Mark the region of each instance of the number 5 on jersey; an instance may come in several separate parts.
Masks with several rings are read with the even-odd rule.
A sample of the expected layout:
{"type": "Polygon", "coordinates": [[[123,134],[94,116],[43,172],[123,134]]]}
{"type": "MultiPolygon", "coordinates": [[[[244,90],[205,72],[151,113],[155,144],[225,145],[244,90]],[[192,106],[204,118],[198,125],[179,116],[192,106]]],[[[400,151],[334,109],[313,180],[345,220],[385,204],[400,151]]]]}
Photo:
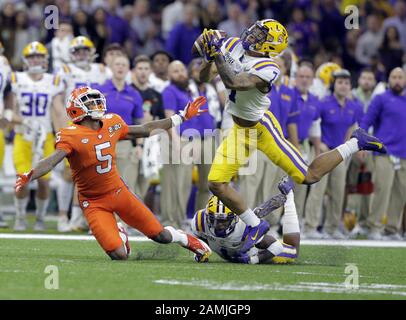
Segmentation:
{"type": "Polygon", "coordinates": [[[100,162],[103,162],[101,164],[96,166],[96,169],[97,173],[102,174],[106,173],[111,171],[112,167],[112,155],[109,154],[103,155],[102,151],[107,148],[111,147],[111,145],[109,141],[98,145],[95,145],[96,157],[100,162]]]}

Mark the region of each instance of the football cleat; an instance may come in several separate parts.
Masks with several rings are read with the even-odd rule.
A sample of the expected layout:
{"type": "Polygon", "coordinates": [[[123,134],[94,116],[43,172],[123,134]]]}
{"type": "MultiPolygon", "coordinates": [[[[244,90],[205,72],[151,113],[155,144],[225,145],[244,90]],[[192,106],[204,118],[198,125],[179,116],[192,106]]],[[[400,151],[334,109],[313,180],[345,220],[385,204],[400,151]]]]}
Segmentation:
{"type": "Polygon", "coordinates": [[[387,150],[383,143],[377,138],[367,133],[364,129],[360,128],[358,128],[352,133],[351,138],[353,138],[357,139],[358,146],[360,150],[366,150],[373,151],[381,153],[387,153],[387,150]]]}
{"type": "Polygon", "coordinates": [[[186,233],[188,241],[186,248],[195,253],[195,258],[194,256],[195,261],[200,262],[208,262],[209,258],[212,253],[212,251],[208,245],[203,241],[191,235],[186,233]]]}
{"type": "Polygon", "coordinates": [[[287,195],[288,195],[288,193],[294,189],[294,185],[293,181],[290,176],[284,176],[278,184],[278,188],[282,194],[287,195]]]}
{"type": "Polygon", "coordinates": [[[249,232],[246,237],[244,241],[242,248],[241,246],[241,251],[242,253],[246,252],[257,243],[260,238],[270,229],[270,227],[269,223],[265,220],[261,220],[259,224],[257,226],[253,227],[249,227],[249,232]]]}
{"type": "Polygon", "coordinates": [[[45,224],[43,220],[41,219],[37,219],[35,224],[33,228],[34,231],[44,231],[45,229],[45,224]]]}
{"type": "Polygon", "coordinates": [[[260,218],[262,218],[266,216],[284,205],[286,201],[286,195],[284,194],[278,194],[273,196],[272,197],[272,198],[267,201],[254,209],[254,213],[260,218]]]}
{"type": "Polygon", "coordinates": [[[126,250],[127,255],[129,256],[131,253],[131,248],[129,242],[127,230],[125,228],[121,223],[117,223],[117,225],[119,232],[120,237],[122,240],[126,250]]]}
{"type": "Polygon", "coordinates": [[[25,231],[27,228],[27,223],[25,219],[26,218],[17,218],[15,221],[14,227],[14,231],[25,231]]]}

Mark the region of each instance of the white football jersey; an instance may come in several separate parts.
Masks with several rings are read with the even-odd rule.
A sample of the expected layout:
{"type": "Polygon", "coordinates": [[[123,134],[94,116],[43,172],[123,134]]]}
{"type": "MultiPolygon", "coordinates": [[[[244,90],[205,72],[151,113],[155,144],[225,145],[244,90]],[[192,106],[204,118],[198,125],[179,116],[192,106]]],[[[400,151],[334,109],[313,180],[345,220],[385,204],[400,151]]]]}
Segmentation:
{"type": "Polygon", "coordinates": [[[85,86],[102,85],[108,79],[108,75],[103,64],[93,63],[90,64],[90,69],[86,70],[78,67],[72,63],[64,64],[61,69],[59,69],[57,73],[63,81],[65,86],[65,98],[67,99],[73,90],[78,87],[85,86]]]}
{"type": "MultiPolygon", "coordinates": [[[[193,219],[191,223],[191,227],[193,234],[202,239],[206,240],[210,248],[224,259],[228,260],[239,253],[244,239],[248,233],[248,228],[244,222],[240,218],[235,226],[234,230],[226,237],[218,237],[213,234],[208,228],[205,216],[205,208],[196,212],[193,219]]],[[[259,250],[254,247],[250,249],[249,254],[251,254],[251,250],[256,252],[259,250]]]]}
{"type": "MultiPolygon", "coordinates": [[[[63,92],[63,86],[59,76],[48,73],[44,73],[41,80],[35,81],[25,72],[12,72],[10,78],[12,91],[16,96],[19,113],[24,119],[28,119],[37,123],[43,126],[47,132],[52,132],[51,110],[53,98],[57,95],[63,92]]],[[[16,126],[16,133],[24,133],[23,126],[16,126]]]]}
{"type": "Polygon", "coordinates": [[[11,71],[11,70],[10,66],[6,57],[2,56],[0,56],[0,115],[2,115],[4,107],[4,91],[7,83],[7,79],[9,78],[11,71]]]}
{"type": "MultiPolygon", "coordinates": [[[[228,63],[236,74],[246,72],[257,76],[265,81],[269,84],[269,90],[272,84],[278,77],[280,73],[279,67],[271,58],[259,57],[252,57],[246,54],[241,42],[239,38],[232,37],[224,41],[221,50],[224,55],[226,63],[228,63]]],[[[268,93],[264,93],[255,88],[245,91],[239,91],[227,89],[227,95],[226,108],[229,113],[237,117],[251,121],[257,121],[261,119],[270,106],[270,101],[268,97],[268,93]]]]}

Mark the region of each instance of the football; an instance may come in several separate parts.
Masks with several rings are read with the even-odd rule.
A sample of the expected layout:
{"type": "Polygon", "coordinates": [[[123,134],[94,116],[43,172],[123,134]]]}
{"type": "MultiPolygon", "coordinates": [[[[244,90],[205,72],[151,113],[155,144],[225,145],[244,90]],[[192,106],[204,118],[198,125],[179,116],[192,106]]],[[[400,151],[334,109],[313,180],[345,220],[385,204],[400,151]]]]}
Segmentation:
{"type": "MultiPolygon", "coordinates": [[[[198,56],[203,57],[204,55],[203,50],[203,36],[201,33],[198,38],[195,41],[192,47],[191,51],[193,56],[198,56]]],[[[227,33],[225,31],[221,30],[214,30],[215,32],[215,36],[218,40],[219,39],[227,37],[227,33]]]]}

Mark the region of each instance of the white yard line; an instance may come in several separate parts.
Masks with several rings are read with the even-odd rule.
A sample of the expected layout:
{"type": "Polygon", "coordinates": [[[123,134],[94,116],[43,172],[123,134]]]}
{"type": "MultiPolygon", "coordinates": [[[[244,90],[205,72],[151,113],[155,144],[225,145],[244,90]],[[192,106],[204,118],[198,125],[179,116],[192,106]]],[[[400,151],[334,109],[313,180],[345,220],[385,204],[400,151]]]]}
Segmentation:
{"type": "Polygon", "coordinates": [[[154,283],[164,285],[187,286],[203,288],[209,290],[238,291],[279,291],[302,292],[342,293],[349,294],[378,294],[391,295],[406,296],[405,286],[386,284],[369,284],[359,285],[358,289],[348,289],[344,283],[312,282],[300,282],[293,284],[283,284],[279,283],[269,284],[248,284],[237,282],[228,282],[222,283],[206,280],[197,280],[193,279],[189,280],[163,279],[153,281],[154,283]]]}
{"type": "MultiPolygon", "coordinates": [[[[302,240],[300,245],[309,245],[332,246],[364,247],[383,247],[406,248],[406,241],[384,241],[362,240],[302,240]]],[[[32,234],[10,233],[0,233],[0,239],[27,239],[56,240],[83,240],[87,241],[96,239],[91,235],[75,235],[53,234],[32,234]]],[[[129,239],[131,241],[143,242],[151,240],[146,237],[142,236],[130,236],[129,239]]]]}

